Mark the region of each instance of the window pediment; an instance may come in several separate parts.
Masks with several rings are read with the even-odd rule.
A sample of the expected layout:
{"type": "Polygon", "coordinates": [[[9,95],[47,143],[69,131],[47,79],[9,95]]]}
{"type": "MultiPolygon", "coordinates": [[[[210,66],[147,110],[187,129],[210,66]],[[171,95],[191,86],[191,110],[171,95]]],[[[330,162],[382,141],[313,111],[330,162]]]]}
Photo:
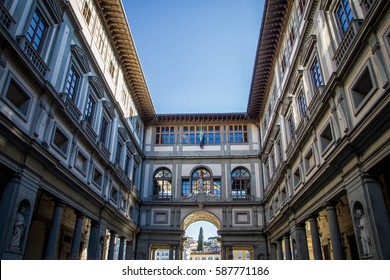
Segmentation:
{"type": "Polygon", "coordinates": [[[76,45],[72,45],[71,48],[72,54],[76,60],[79,64],[81,69],[85,74],[91,72],[88,60],[86,54],[82,48],[76,45]]]}
{"type": "Polygon", "coordinates": [[[60,6],[59,1],[53,0],[43,0],[44,3],[47,8],[48,11],[52,17],[55,23],[58,24],[62,22],[63,20],[63,16],[62,11],[60,6]]]}
{"type": "Polygon", "coordinates": [[[301,65],[304,65],[302,66],[307,67],[308,62],[310,59],[311,55],[313,52],[315,48],[317,41],[316,35],[310,35],[307,40],[305,44],[301,59],[301,65]]]}

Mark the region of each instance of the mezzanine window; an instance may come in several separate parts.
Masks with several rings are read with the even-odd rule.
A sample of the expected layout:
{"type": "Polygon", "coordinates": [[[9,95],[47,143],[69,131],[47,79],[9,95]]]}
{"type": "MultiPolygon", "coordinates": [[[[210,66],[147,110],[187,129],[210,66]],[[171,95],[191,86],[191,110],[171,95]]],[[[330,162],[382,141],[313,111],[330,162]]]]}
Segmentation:
{"type": "Polygon", "coordinates": [[[229,142],[232,143],[247,143],[248,141],[247,129],[247,125],[229,125],[229,142]]]}
{"type": "Polygon", "coordinates": [[[174,144],[175,137],[174,131],[174,127],[172,126],[168,126],[164,127],[156,127],[156,131],[155,142],[157,144],[174,144]]]}

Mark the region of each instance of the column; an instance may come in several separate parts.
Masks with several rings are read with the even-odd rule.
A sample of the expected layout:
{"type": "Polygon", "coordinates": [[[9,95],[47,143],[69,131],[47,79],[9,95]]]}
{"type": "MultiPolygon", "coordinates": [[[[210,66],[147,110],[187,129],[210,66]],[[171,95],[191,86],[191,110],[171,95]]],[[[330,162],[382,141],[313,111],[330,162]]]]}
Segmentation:
{"type": "Polygon", "coordinates": [[[104,247],[100,247],[104,244],[100,244],[99,235],[100,227],[100,223],[95,221],[91,221],[91,228],[87,253],[87,259],[90,260],[97,260],[101,259],[101,252],[103,248],[104,247]]]}
{"type": "Polygon", "coordinates": [[[84,217],[82,214],[82,213],[77,212],[76,215],[77,215],[73,235],[71,249],[70,255],[70,259],[75,260],[79,259],[80,244],[82,232],[83,221],[84,217]]]}
{"type": "Polygon", "coordinates": [[[303,224],[297,223],[299,224],[295,224],[291,231],[291,236],[293,240],[293,255],[294,259],[303,260],[308,260],[309,258],[306,233],[305,228],[305,224],[303,224]]]}
{"type": "Polygon", "coordinates": [[[176,245],[175,252],[175,260],[180,260],[181,259],[180,254],[181,256],[180,251],[180,245],[178,245],[180,244],[176,245]]]}
{"type": "Polygon", "coordinates": [[[169,245],[169,260],[173,260],[173,245],[169,245]]]}
{"type": "Polygon", "coordinates": [[[120,238],[120,245],[119,249],[118,260],[123,260],[124,258],[124,249],[125,239],[122,235],[120,238]]]}
{"type": "Polygon", "coordinates": [[[133,242],[128,240],[126,240],[126,252],[125,259],[128,260],[132,260],[133,258],[133,242]]]}
{"type": "Polygon", "coordinates": [[[283,252],[282,243],[282,239],[278,239],[276,244],[277,248],[277,260],[283,260],[283,252]]]}
{"type": "Polygon", "coordinates": [[[109,260],[113,260],[114,255],[115,243],[115,238],[116,232],[112,230],[110,230],[110,235],[109,248],[108,255],[107,259],[109,260]]]}
{"type": "Polygon", "coordinates": [[[339,226],[337,218],[337,215],[335,207],[333,204],[327,204],[326,208],[328,217],[328,221],[330,232],[331,241],[333,254],[333,258],[336,260],[340,260],[344,259],[344,257],[342,243],[339,226]]]}
{"type": "Polygon", "coordinates": [[[221,260],[226,260],[226,246],[221,246],[221,260]]]}
{"type": "Polygon", "coordinates": [[[232,246],[228,246],[228,258],[226,259],[230,260],[233,260],[233,247],[232,246]]]}
{"type": "Polygon", "coordinates": [[[277,244],[275,242],[271,242],[273,243],[270,243],[270,259],[272,260],[276,260],[277,258],[277,244]]]}
{"type": "Polygon", "coordinates": [[[60,229],[62,213],[62,209],[64,205],[62,202],[56,202],[54,211],[53,213],[51,225],[48,239],[44,254],[44,259],[47,260],[51,260],[55,259],[56,252],[58,239],[59,229],[60,229]]]}
{"type": "Polygon", "coordinates": [[[290,239],[288,234],[286,234],[283,238],[284,243],[285,247],[285,258],[286,260],[290,260],[292,259],[290,243],[290,239]]]}
{"type": "Polygon", "coordinates": [[[317,214],[314,215],[314,214],[309,217],[310,228],[312,240],[312,244],[314,257],[315,260],[322,260],[322,255],[321,244],[319,236],[319,233],[317,219],[317,214]]]}

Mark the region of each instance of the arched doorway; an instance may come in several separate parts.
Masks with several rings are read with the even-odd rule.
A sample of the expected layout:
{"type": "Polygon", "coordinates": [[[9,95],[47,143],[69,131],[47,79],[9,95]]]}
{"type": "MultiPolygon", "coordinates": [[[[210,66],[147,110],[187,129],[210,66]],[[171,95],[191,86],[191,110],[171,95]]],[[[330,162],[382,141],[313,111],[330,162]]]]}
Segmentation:
{"type": "Polygon", "coordinates": [[[221,228],[221,221],[213,214],[203,210],[199,211],[196,211],[189,214],[184,218],[181,224],[181,228],[185,233],[182,242],[183,253],[182,259],[187,260],[221,260],[221,247],[220,238],[217,233],[221,228]]]}

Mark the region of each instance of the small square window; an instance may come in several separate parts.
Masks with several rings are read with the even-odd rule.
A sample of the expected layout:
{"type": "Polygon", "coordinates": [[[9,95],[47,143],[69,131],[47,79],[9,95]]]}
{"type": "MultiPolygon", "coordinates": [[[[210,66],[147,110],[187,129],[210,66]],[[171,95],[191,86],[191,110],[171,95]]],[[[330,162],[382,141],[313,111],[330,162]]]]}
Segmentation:
{"type": "Polygon", "coordinates": [[[93,183],[97,186],[98,186],[99,189],[101,189],[103,181],[103,175],[101,171],[99,169],[95,168],[94,170],[93,179],[93,183]]]}
{"type": "Polygon", "coordinates": [[[54,131],[52,142],[53,146],[59,151],[66,156],[68,148],[69,144],[69,139],[65,133],[57,126],[54,131]]]}
{"type": "Polygon", "coordinates": [[[116,205],[118,202],[118,195],[119,197],[118,190],[114,187],[112,187],[110,195],[111,202],[112,200],[116,205]]]}
{"type": "Polygon", "coordinates": [[[85,174],[87,169],[88,161],[88,159],[86,155],[79,150],[78,150],[76,155],[75,162],[75,167],[83,173],[85,174]]]}
{"type": "Polygon", "coordinates": [[[293,175],[293,183],[294,187],[297,187],[301,182],[301,174],[299,166],[295,171],[293,175]]]}
{"type": "Polygon", "coordinates": [[[23,117],[27,117],[32,99],[26,92],[15,80],[11,79],[8,89],[4,97],[5,97],[5,101],[18,113],[23,117]]]}
{"type": "Polygon", "coordinates": [[[360,109],[371,94],[377,89],[373,79],[372,78],[370,68],[368,65],[363,71],[354,84],[351,89],[351,94],[353,103],[355,110],[356,110],[360,109]]]}
{"type": "Polygon", "coordinates": [[[330,123],[328,123],[320,135],[320,142],[321,148],[323,153],[325,153],[328,148],[329,148],[333,141],[333,136],[331,127],[330,123]]]}
{"type": "Polygon", "coordinates": [[[315,164],[315,160],[312,148],[311,147],[305,156],[304,159],[304,163],[306,174],[310,172],[314,166],[315,164]]]}

